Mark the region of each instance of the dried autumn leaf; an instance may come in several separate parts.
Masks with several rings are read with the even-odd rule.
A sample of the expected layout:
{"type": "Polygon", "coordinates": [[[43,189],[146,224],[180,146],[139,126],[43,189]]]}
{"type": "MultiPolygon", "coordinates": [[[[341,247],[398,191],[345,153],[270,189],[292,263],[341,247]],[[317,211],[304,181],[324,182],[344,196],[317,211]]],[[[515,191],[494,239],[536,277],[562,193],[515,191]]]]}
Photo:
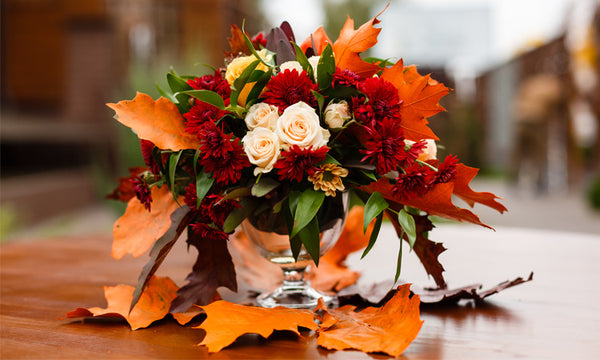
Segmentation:
{"type": "Polygon", "coordinates": [[[250,55],[251,52],[247,45],[245,41],[243,32],[239,27],[232,23],[231,28],[231,38],[227,38],[230,46],[230,51],[224,53],[226,57],[234,57],[239,55],[240,53],[246,55],[250,55]]]}
{"type": "Polygon", "coordinates": [[[133,100],[128,100],[106,104],[116,112],[116,120],[129,127],[137,134],[140,139],[148,140],[155,144],[160,149],[176,151],[187,149],[197,149],[199,145],[199,141],[197,137],[186,132],[184,120],[176,105],[167,99],[162,97],[155,102],[151,97],[145,94],[138,92],[133,100]]]}
{"type": "Polygon", "coordinates": [[[147,327],[155,321],[163,319],[169,312],[171,302],[176,296],[177,287],[173,281],[167,277],[153,277],[149,282],[147,287],[141,296],[136,306],[129,312],[130,304],[133,297],[134,287],[126,285],[119,285],[111,287],[104,287],[105,297],[109,306],[104,309],[97,307],[87,308],[79,308],[66,314],[68,318],[83,317],[98,317],[121,318],[125,319],[129,324],[133,330],[147,327]]]}
{"type": "Polygon", "coordinates": [[[470,181],[475,177],[479,170],[459,163],[456,167],[456,174],[453,180],[454,186],[453,193],[465,201],[472,207],[477,202],[492,208],[502,213],[508,209],[495,199],[499,199],[495,194],[488,192],[476,192],[471,189],[469,185],[470,181]]]}
{"type": "Polygon", "coordinates": [[[431,79],[429,75],[423,76],[419,75],[414,67],[404,67],[402,59],[390,68],[384,69],[381,76],[384,79],[392,83],[398,90],[399,97],[402,102],[400,109],[401,125],[404,130],[404,136],[408,139],[414,141],[418,141],[422,139],[433,139],[438,140],[438,138],[428,126],[427,118],[445,110],[439,103],[440,99],[449,93],[450,89],[440,83],[431,79]]]}
{"type": "Polygon", "coordinates": [[[420,318],[419,307],[419,296],[410,296],[410,285],[406,284],[400,287],[394,296],[384,305],[380,308],[370,307],[358,312],[354,306],[349,305],[336,309],[323,309],[323,305],[319,307],[338,320],[329,328],[322,327],[319,331],[317,344],[325,348],[338,350],[355,349],[365,352],[382,352],[392,356],[400,356],[416,337],[419,332],[423,322],[420,318]]]}
{"type": "Polygon", "coordinates": [[[128,177],[122,177],[118,179],[119,184],[117,188],[111,193],[106,196],[107,199],[119,200],[120,201],[127,202],[132,199],[135,195],[135,189],[134,184],[130,181],[136,177],[140,174],[146,171],[151,170],[147,167],[140,166],[136,167],[129,168],[130,176],[128,177]]]}
{"type": "Polygon", "coordinates": [[[322,26],[316,29],[307,39],[306,38],[300,47],[304,53],[309,48],[313,48],[315,55],[320,55],[327,44],[331,44],[331,40],[330,40],[322,26]]]}
{"type": "Polygon", "coordinates": [[[142,255],[151,247],[153,243],[167,231],[171,225],[171,215],[179,206],[175,201],[169,189],[165,186],[159,188],[154,186],[151,190],[152,201],[151,212],[147,211],[144,206],[137,198],[133,198],[129,201],[125,212],[115,223],[113,227],[113,242],[111,255],[116,259],[122,258],[125,254],[129,253],[136,257],[142,255]]]}
{"type": "Polygon", "coordinates": [[[208,347],[208,352],[217,352],[233,343],[239,337],[245,334],[258,334],[265,338],[269,337],[275,330],[288,330],[300,335],[298,328],[303,327],[314,331],[318,329],[311,311],[307,310],[280,308],[271,309],[245,306],[223,301],[217,301],[201,308],[206,312],[207,318],[198,328],[205,330],[206,335],[200,344],[208,347]]]}
{"type": "Polygon", "coordinates": [[[359,53],[363,52],[369,49],[377,43],[377,37],[381,29],[372,27],[380,22],[377,18],[379,14],[361,26],[356,30],[354,30],[354,21],[349,16],[340,32],[338,39],[333,43],[333,50],[335,57],[336,66],[342,69],[348,69],[354,72],[360,76],[366,78],[370,77],[379,71],[380,66],[363,61],[360,57],[359,53]]]}

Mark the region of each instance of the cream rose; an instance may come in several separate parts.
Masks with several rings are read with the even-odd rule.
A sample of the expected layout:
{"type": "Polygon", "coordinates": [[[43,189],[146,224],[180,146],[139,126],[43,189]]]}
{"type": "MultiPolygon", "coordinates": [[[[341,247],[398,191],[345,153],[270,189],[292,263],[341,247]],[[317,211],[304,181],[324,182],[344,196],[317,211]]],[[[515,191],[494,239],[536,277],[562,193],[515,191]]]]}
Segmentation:
{"type": "MultiPolygon", "coordinates": [[[[437,147],[434,139],[425,139],[426,145],[423,149],[423,151],[419,154],[418,159],[418,160],[425,161],[437,159],[437,147]]],[[[405,144],[408,145],[412,146],[416,142],[409,140],[405,140],[405,144]]]]}
{"type": "Polygon", "coordinates": [[[299,62],[295,61],[287,61],[280,65],[280,69],[283,73],[284,70],[295,70],[299,73],[301,73],[303,70],[302,66],[299,62]]]}
{"type": "Polygon", "coordinates": [[[327,125],[331,128],[341,128],[347,120],[351,119],[351,115],[348,104],[344,99],[340,103],[330,103],[326,108],[324,112],[325,121],[327,125]]]}
{"type": "MultiPolygon", "coordinates": [[[[227,67],[225,77],[229,84],[231,85],[253,61],[258,60],[253,54],[248,56],[243,56],[235,58],[231,62],[227,67]]],[[[257,52],[267,63],[271,60],[272,55],[268,54],[266,49],[263,49],[257,52]]],[[[259,63],[256,69],[266,71],[269,69],[263,63],[259,63]]]]}
{"type": "Polygon", "coordinates": [[[258,103],[251,106],[245,118],[245,122],[250,130],[253,130],[258,127],[267,128],[274,131],[278,118],[279,118],[278,107],[273,105],[270,105],[266,103],[258,103]]]}
{"type": "Polygon", "coordinates": [[[288,148],[292,145],[296,145],[302,148],[313,146],[313,148],[318,148],[326,145],[329,139],[330,135],[328,130],[321,128],[318,115],[314,109],[304,102],[299,102],[286,108],[278,120],[275,132],[278,136],[284,148],[288,148]]]}
{"type": "Polygon", "coordinates": [[[272,170],[279,157],[280,151],[280,144],[278,136],[271,130],[267,128],[259,127],[249,132],[242,139],[244,150],[250,162],[257,166],[254,170],[254,175],[258,175],[260,173],[267,173],[272,170]]]}
{"type": "Polygon", "coordinates": [[[313,69],[316,75],[316,73],[320,56],[311,56],[308,60],[309,63],[313,69]]]}

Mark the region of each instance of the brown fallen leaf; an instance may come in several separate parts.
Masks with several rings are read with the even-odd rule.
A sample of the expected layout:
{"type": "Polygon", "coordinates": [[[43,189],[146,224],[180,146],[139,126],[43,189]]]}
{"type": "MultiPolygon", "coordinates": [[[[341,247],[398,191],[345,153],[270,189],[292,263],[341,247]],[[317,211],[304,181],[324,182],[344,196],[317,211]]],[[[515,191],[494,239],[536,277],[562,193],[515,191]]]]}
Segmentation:
{"type": "Polygon", "coordinates": [[[67,318],[84,317],[96,317],[123,318],[128,322],[132,330],[134,330],[147,327],[155,321],[163,319],[169,313],[169,309],[172,301],[178,288],[170,278],[166,277],[153,277],[149,282],[147,288],[142,294],[136,306],[129,312],[130,304],[133,297],[134,287],[127,285],[120,285],[109,287],[104,287],[105,295],[108,304],[107,308],[102,309],[98,307],[87,308],[79,308],[66,314],[67,318]]]}
{"type": "Polygon", "coordinates": [[[309,310],[278,308],[271,309],[240,305],[225,301],[217,301],[201,308],[206,312],[207,318],[200,326],[196,328],[205,330],[206,336],[199,345],[207,346],[209,352],[217,352],[233,343],[239,337],[245,334],[258,334],[267,339],[275,330],[288,330],[300,335],[298,328],[303,327],[315,331],[319,328],[314,319],[313,312],[309,310]]]}
{"type": "Polygon", "coordinates": [[[338,320],[330,328],[321,327],[316,343],[324,348],[337,350],[354,349],[369,353],[374,352],[382,352],[392,356],[400,356],[416,337],[420,330],[423,322],[420,318],[419,305],[419,297],[415,295],[410,297],[410,285],[406,284],[399,287],[396,293],[386,304],[379,308],[370,307],[357,312],[356,307],[349,305],[344,306],[338,309],[326,309],[322,304],[318,307],[338,320]]]}
{"type": "MultiPolygon", "coordinates": [[[[113,242],[111,255],[116,259],[122,258],[125,254],[129,253],[136,257],[145,253],[153,244],[158,239],[168,230],[171,225],[171,215],[176,209],[180,207],[174,199],[170,191],[166,185],[160,188],[156,187],[152,187],[151,191],[152,201],[151,212],[147,211],[142,203],[136,197],[129,200],[125,213],[115,222],[113,229],[113,242]]],[[[180,197],[180,203],[183,203],[183,197],[180,197]]]]}

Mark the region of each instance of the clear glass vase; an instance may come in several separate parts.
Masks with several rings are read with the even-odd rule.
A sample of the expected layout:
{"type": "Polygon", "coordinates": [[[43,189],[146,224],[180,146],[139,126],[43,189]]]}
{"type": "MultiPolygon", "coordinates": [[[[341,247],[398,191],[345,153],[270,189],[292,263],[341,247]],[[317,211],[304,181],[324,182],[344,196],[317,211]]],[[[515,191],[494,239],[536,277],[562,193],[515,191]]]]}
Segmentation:
{"type": "MultiPolygon", "coordinates": [[[[274,213],[268,211],[255,216],[250,217],[242,222],[242,230],[246,236],[259,250],[263,256],[280,267],[283,272],[283,283],[275,289],[264,292],[257,297],[257,305],[270,308],[280,306],[291,308],[315,308],[319,298],[323,299],[328,306],[337,305],[337,300],[336,296],[318,291],[311,287],[309,282],[305,280],[305,271],[307,267],[315,264],[302,244],[297,261],[293,257],[285,219],[283,213],[274,213]]],[[[348,211],[349,196],[346,191],[334,197],[327,196],[317,215],[320,235],[320,254],[323,255],[334,246],[342,232],[348,211]]]]}

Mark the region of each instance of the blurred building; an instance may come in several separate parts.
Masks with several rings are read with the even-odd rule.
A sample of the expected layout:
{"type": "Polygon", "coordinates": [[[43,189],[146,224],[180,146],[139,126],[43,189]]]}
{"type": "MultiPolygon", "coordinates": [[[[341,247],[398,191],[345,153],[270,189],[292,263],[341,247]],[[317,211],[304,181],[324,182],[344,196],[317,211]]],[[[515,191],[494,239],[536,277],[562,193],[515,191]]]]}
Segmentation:
{"type": "MultiPolygon", "coordinates": [[[[232,22],[240,26],[244,17],[252,26],[246,28],[254,32],[262,24],[259,12],[250,0],[1,0],[1,99],[2,103],[1,136],[1,178],[0,199],[3,212],[10,211],[15,213],[19,222],[23,224],[97,201],[106,189],[99,186],[99,178],[111,182],[116,173],[125,173],[119,127],[105,103],[135,97],[134,76],[149,78],[155,73],[166,74],[169,65],[185,66],[196,62],[222,65],[232,22]]],[[[161,79],[145,79],[151,84],[161,79]]]]}

